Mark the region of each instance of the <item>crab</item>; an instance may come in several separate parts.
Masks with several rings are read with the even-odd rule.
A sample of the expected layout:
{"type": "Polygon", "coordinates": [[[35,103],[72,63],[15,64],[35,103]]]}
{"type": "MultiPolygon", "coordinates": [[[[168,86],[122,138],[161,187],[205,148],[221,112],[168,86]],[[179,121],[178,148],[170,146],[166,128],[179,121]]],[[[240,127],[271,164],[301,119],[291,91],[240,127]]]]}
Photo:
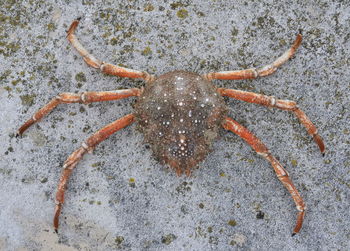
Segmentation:
{"type": "Polygon", "coordinates": [[[61,93],[37,112],[19,128],[18,135],[22,135],[30,126],[37,122],[49,113],[57,106],[64,103],[87,103],[117,100],[134,96],[138,97],[135,107],[135,112],[127,115],[107,125],[96,132],[82,143],[81,147],[74,151],[64,163],[56,195],[56,203],[54,212],[53,225],[56,232],[59,226],[59,221],[68,179],[79,162],[86,153],[91,153],[97,145],[116,132],[136,122],[138,128],[144,135],[145,141],[149,143],[155,156],[160,162],[173,168],[178,176],[184,173],[189,176],[191,172],[209,153],[212,149],[212,143],[218,136],[220,128],[233,132],[244,140],[260,155],[270,163],[278,178],[290,193],[296,205],[298,211],[296,223],[292,236],[299,232],[302,226],[306,209],[306,205],[290,178],[288,173],[274,156],[270,152],[263,142],[245,127],[233,119],[227,116],[227,108],[224,102],[224,96],[247,102],[293,112],[317,144],[323,155],[325,151],[325,146],[315,126],[294,101],[284,100],[260,94],[232,89],[218,88],[213,85],[212,79],[231,80],[253,79],[270,75],[294,55],[302,40],[302,35],[298,34],[292,46],[272,63],[257,69],[253,68],[241,70],[214,72],[201,75],[196,73],[179,70],[169,72],[159,76],[152,75],[146,72],[121,67],[101,61],[87,51],[79,41],[74,33],[79,23],[80,17],[72,22],[67,32],[67,38],[88,65],[106,74],[122,77],[143,79],[146,83],[144,87],[109,91],[73,93],[61,93]]]}

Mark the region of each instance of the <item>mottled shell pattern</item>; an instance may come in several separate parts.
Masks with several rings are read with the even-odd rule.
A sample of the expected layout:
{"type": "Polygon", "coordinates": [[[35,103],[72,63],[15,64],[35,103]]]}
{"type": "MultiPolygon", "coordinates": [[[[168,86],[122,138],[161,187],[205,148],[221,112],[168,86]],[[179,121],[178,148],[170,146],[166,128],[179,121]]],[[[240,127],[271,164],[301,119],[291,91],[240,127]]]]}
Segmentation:
{"type": "Polygon", "coordinates": [[[139,98],[135,106],[135,116],[137,120],[139,129],[144,135],[146,143],[149,143],[153,151],[155,157],[162,163],[166,164],[175,169],[179,176],[184,172],[189,176],[192,169],[207,156],[211,149],[212,142],[217,138],[219,129],[227,110],[222,97],[216,93],[216,89],[212,83],[198,74],[184,71],[173,71],[160,76],[153,81],[147,84],[142,94],[139,98]]]}

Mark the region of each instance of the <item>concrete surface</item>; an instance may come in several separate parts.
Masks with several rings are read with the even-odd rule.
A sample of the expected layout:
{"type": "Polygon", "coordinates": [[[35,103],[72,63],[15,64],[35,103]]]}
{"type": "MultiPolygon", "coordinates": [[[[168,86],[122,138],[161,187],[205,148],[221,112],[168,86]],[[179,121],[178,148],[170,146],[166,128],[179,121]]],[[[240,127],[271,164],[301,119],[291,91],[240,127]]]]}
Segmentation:
{"type": "Polygon", "coordinates": [[[20,1],[0,0],[0,138],[0,250],[257,250],[350,250],[350,231],[349,214],[350,164],[349,88],[350,74],[350,6],[343,1],[301,1],[292,4],[288,1],[101,1],[20,1]],[[55,193],[63,161],[89,135],[104,125],[132,111],[133,98],[107,103],[61,105],[47,117],[27,131],[21,140],[13,137],[18,127],[38,109],[60,92],[77,92],[91,90],[108,90],[141,86],[143,82],[103,75],[98,71],[87,66],[65,39],[65,31],[73,19],[79,16],[83,18],[77,34],[83,44],[102,60],[158,74],[177,69],[184,69],[201,73],[218,70],[242,69],[261,66],[272,61],[290,45],[300,28],[305,38],[295,57],[271,76],[250,81],[213,81],[219,86],[252,91],[297,101],[318,128],[326,143],[327,153],[323,159],[315,144],[291,113],[226,99],[231,115],[261,138],[287,169],[308,206],[303,229],[299,235],[291,237],[297,212],[291,197],[280,183],[267,162],[258,156],[238,137],[223,130],[212,152],[190,178],[177,178],[174,172],[159,164],[152,158],[150,150],[142,142],[142,135],[132,126],[119,132],[104,142],[90,155],[84,157],[70,180],[58,235],[53,232],[52,223],[55,193]]]}

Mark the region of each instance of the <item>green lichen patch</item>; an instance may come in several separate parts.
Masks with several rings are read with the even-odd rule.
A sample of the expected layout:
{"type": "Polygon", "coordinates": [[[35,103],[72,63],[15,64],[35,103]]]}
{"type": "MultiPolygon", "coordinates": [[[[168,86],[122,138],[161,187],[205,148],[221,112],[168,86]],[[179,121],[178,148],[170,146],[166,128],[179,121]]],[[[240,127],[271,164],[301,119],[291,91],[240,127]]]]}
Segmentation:
{"type": "Polygon", "coordinates": [[[189,183],[185,181],[176,188],[177,193],[182,193],[180,194],[184,195],[187,193],[185,192],[190,192],[191,190],[191,188],[192,182],[189,182],[189,183]]]}
{"type": "Polygon", "coordinates": [[[12,90],[12,88],[8,86],[6,86],[2,88],[7,91],[9,94],[12,90]]]}
{"type": "Polygon", "coordinates": [[[144,7],[144,11],[149,12],[154,10],[154,6],[151,4],[146,4],[144,7]]]}
{"type": "Polygon", "coordinates": [[[259,28],[261,29],[269,27],[274,27],[276,24],[276,22],[273,17],[266,15],[264,16],[258,17],[257,19],[257,23],[253,23],[253,25],[255,25],[259,28]]]}
{"type": "Polygon", "coordinates": [[[239,32],[237,28],[235,27],[233,27],[231,31],[231,40],[232,42],[236,42],[237,40],[237,36],[239,32]]]}
{"type": "Polygon", "coordinates": [[[99,167],[102,165],[102,162],[97,162],[95,164],[94,162],[91,166],[94,168],[99,167]]]}
{"type": "Polygon", "coordinates": [[[36,94],[27,94],[25,95],[21,95],[20,98],[22,102],[22,105],[27,106],[32,106],[34,103],[34,99],[35,101],[36,94]]]}
{"type": "Polygon", "coordinates": [[[110,44],[113,45],[118,45],[119,43],[119,38],[115,37],[114,37],[110,39],[110,44]]]}
{"type": "Polygon", "coordinates": [[[0,41],[0,54],[1,54],[6,57],[7,57],[11,56],[20,49],[20,45],[19,42],[6,42],[0,41]]]}
{"type": "Polygon", "coordinates": [[[116,241],[114,242],[118,245],[121,245],[124,241],[124,237],[122,236],[116,236],[114,241],[116,241]]]}
{"type": "Polygon", "coordinates": [[[244,161],[250,163],[254,163],[255,160],[253,159],[251,159],[244,157],[239,160],[244,161]]]}
{"type": "Polygon", "coordinates": [[[75,79],[76,81],[81,82],[86,82],[87,79],[86,78],[85,74],[82,72],[80,72],[76,74],[75,79]]]}
{"type": "Polygon", "coordinates": [[[297,160],[293,159],[291,161],[292,166],[296,167],[298,163],[297,160]]]}
{"type": "Polygon", "coordinates": [[[51,23],[47,24],[47,29],[50,31],[54,31],[56,29],[56,25],[54,23],[51,23]]]}
{"type": "Polygon", "coordinates": [[[136,187],[135,183],[135,179],[134,178],[130,178],[129,181],[129,186],[133,188],[135,188],[136,187]]]}
{"type": "Polygon", "coordinates": [[[10,76],[11,72],[11,70],[7,70],[4,72],[3,73],[0,77],[0,84],[4,82],[4,80],[5,80],[10,76]]]}
{"type": "Polygon", "coordinates": [[[233,220],[229,220],[228,222],[228,226],[229,225],[233,227],[237,225],[237,222],[236,221],[232,219],[233,220]]]}
{"type": "Polygon", "coordinates": [[[168,245],[172,243],[177,237],[173,234],[169,234],[161,237],[161,242],[164,244],[168,245]]]}
{"type": "Polygon", "coordinates": [[[219,242],[219,238],[216,236],[209,236],[209,241],[207,241],[211,244],[217,245],[219,242]]]}
{"type": "Polygon", "coordinates": [[[3,175],[10,175],[13,170],[14,169],[8,169],[0,168],[0,174],[3,175]]]}
{"type": "Polygon", "coordinates": [[[152,51],[150,47],[148,45],[141,53],[142,55],[147,56],[152,54],[152,51]]]}
{"type": "Polygon", "coordinates": [[[188,17],[188,15],[189,15],[187,10],[185,9],[182,9],[178,10],[176,14],[178,18],[184,19],[188,17]]]}
{"type": "Polygon", "coordinates": [[[188,6],[188,4],[183,3],[179,1],[177,2],[175,2],[170,4],[171,9],[175,10],[175,9],[188,6]]]}
{"type": "Polygon", "coordinates": [[[18,79],[15,79],[17,80],[12,80],[11,83],[14,87],[15,86],[22,80],[18,79]]]}
{"type": "Polygon", "coordinates": [[[115,25],[115,31],[120,31],[124,30],[124,25],[119,23],[115,25]]]}

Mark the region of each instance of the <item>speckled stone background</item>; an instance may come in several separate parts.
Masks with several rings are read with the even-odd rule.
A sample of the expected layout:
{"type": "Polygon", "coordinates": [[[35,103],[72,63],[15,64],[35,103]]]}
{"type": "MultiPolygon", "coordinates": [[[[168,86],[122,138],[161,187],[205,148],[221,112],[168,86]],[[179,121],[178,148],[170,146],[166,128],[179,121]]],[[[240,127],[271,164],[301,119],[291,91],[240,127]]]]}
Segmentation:
{"type": "Polygon", "coordinates": [[[0,0],[0,192],[0,250],[7,250],[250,250],[350,250],[350,172],[349,82],[350,78],[350,6],[348,1],[264,1],[89,1],[26,1],[0,0]],[[287,169],[306,202],[308,209],[301,233],[292,238],[291,233],[294,226],[297,212],[290,195],[278,180],[268,162],[258,156],[239,137],[223,130],[212,152],[190,178],[185,177],[177,178],[174,172],[159,164],[153,159],[150,150],[142,142],[143,136],[131,126],[117,133],[97,147],[93,154],[84,157],[70,180],[58,235],[53,232],[52,223],[55,193],[63,162],[87,137],[104,125],[132,111],[135,98],[103,103],[62,105],[39,123],[28,130],[21,140],[14,137],[17,128],[37,110],[59,93],[139,87],[143,85],[142,81],[108,76],[88,67],[67,42],[65,32],[72,20],[80,15],[83,19],[76,32],[82,43],[101,60],[158,74],[177,69],[184,69],[201,73],[218,70],[240,69],[263,66],[282,54],[293,41],[299,29],[303,32],[304,40],[295,57],[269,77],[244,81],[213,81],[217,86],[257,92],[297,101],[318,128],[326,143],[328,153],[322,158],[316,145],[291,113],[227,99],[230,115],[259,136],[287,169]]]}

